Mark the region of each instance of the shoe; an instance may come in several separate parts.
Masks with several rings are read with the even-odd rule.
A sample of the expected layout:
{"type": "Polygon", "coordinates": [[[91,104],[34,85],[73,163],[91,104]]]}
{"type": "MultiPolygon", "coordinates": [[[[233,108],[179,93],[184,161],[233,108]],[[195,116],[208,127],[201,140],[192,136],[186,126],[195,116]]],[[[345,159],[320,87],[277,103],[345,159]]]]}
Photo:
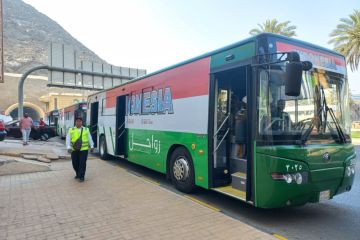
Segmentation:
{"type": "Polygon", "coordinates": [[[84,178],[79,178],[79,182],[84,182],[84,178]]]}
{"type": "Polygon", "coordinates": [[[76,175],[74,178],[74,179],[78,179],[80,177],[76,175]]]}

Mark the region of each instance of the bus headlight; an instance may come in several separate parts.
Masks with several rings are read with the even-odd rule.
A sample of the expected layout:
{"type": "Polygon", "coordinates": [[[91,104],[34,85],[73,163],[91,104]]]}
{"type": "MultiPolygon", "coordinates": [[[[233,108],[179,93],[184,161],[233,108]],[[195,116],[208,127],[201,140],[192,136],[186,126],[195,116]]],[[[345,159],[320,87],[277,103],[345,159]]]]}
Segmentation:
{"type": "Polygon", "coordinates": [[[296,173],[272,173],[271,175],[274,181],[275,180],[280,180],[284,181],[289,184],[294,183],[299,184],[297,185],[303,184],[307,182],[308,174],[307,172],[298,172],[296,173]]]}
{"type": "Polygon", "coordinates": [[[346,174],[349,178],[351,175],[351,169],[349,165],[346,169],[346,174]]]}
{"type": "Polygon", "coordinates": [[[292,183],[293,178],[290,174],[286,174],[285,176],[284,174],[284,179],[288,184],[292,183]]]}
{"type": "Polygon", "coordinates": [[[301,184],[303,181],[302,175],[300,173],[296,173],[295,176],[295,180],[297,184],[301,184]]]}
{"type": "Polygon", "coordinates": [[[355,165],[349,165],[351,166],[347,166],[346,169],[346,176],[349,177],[350,177],[355,174],[355,165]]]}

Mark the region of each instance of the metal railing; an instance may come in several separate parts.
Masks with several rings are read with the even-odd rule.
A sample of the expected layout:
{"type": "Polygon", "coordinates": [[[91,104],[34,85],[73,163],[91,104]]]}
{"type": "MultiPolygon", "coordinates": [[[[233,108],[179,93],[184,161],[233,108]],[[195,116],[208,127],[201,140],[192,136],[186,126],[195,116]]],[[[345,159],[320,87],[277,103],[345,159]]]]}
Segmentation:
{"type": "MultiPolygon", "coordinates": [[[[229,126],[226,130],[225,134],[223,135],[221,139],[217,145],[214,149],[213,154],[215,154],[218,149],[229,133],[230,129],[229,126]]],[[[220,131],[223,127],[230,117],[230,114],[228,114],[223,121],[220,126],[215,133],[213,137],[213,139],[217,138],[218,135],[220,131]]]]}

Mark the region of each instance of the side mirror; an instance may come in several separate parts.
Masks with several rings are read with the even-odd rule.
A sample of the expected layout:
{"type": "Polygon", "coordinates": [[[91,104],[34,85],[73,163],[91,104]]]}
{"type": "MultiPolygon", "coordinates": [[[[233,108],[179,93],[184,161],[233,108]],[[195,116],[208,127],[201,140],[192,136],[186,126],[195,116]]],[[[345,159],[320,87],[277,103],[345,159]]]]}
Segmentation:
{"type": "Polygon", "coordinates": [[[286,65],[285,80],[285,94],[289,96],[299,96],[300,94],[302,77],[303,65],[300,61],[298,62],[290,62],[286,65]]]}

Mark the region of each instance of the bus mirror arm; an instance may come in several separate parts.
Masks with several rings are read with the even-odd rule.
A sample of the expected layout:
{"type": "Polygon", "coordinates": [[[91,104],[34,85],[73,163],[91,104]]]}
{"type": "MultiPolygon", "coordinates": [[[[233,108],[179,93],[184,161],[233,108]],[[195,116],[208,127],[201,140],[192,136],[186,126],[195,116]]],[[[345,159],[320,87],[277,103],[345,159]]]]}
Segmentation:
{"type": "Polygon", "coordinates": [[[309,61],[303,61],[301,62],[303,67],[303,71],[310,71],[308,70],[312,69],[313,66],[311,62],[309,61]]]}

